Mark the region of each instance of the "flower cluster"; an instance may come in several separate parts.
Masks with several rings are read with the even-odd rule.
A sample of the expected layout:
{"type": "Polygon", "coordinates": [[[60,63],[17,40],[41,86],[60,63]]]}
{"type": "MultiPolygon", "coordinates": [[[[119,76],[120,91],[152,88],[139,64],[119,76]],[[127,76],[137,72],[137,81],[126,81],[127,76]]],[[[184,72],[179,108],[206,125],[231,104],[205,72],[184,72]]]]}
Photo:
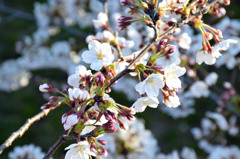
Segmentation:
{"type": "MultiPolygon", "coordinates": [[[[45,84],[40,87],[40,91],[57,92],[62,96],[57,96],[51,97],[50,101],[41,108],[46,109],[57,106],[64,103],[70,107],[70,111],[62,115],[62,123],[65,130],[72,131],[78,143],[68,146],[67,151],[66,158],[77,156],[84,158],[88,158],[88,156],[94,156],[98,158],[102,155],[107,157],[106,141],[97,138],[105,134],[112,133],[117,131],[116,122],[122,130],[128,130],[128,125],[123,120],[122,116],[129,120],[135,120],[134,114],[137,112],[143,112],[147,106],[155,108],[162,103],[171,108],[177,108],[180,104],[180,99],[177,94],[182,87],[182,83],[179,78],[185,74],[188,68],[180,66],[180,49],[188,50],[193,41],[190,36],[186,33],[181,34],[175,38],[170,36],[157,42],[158,36],[169,28],[169,30],[182,20],[185,20],[199,11],[204,8],[204,2],[198,3],[194,1],[190,3],[188,1],[172,3],[163,0],[159,5],[156,1],[128,0],[124,0],[120,3],[129,8],[130,17],[124,16],[119,18],[118,30],[126,30],[126,34],[130,37],[132,33],[130,24],[153,28],[153,36],[149,35],[143,38],[134,36],[128,39],[118,36],[111,27],[107,13],[100,12],[97,17],[93,22],[96,29],[100,31],[95,35],[91,35],[86,38],[88,45],[88,50],[82,51],[81,56],[84,62],[89,65],[91,69],[98,72],[93,74],[82,65],[76,66],[74,74],[69,75],[68,84],[71,86],[62,91],[45,84]],[[116,102],[110,97],[111,87],[116,83],[118,79],[128,73],[133,77],[137,76],[139,82],[135,86],[135,90],[142,96],[134,102],[131,109],[116,102]],[[148,39],[153,39],[149,46],[143,47],[144,41],[148,39]],[[162,102],[159,102],[159,98],[162,98],[162,102]],[[84,139],[80,137],[87,135],[84,139]],[[179,48],[175,45],[179,43],[179,48]],[[134,49],[140,49],[138,52],[134,49]]],[[[219,51],[228,49],[231,43],[236,43],[236,40],[219,40],[222,36],[221,31],[213,28],[203,23],[201,17],[203,16],[194,17],[191,21],[193,27],[200,29],[202,36],[202,50],[196,54],[196,62],[200,64],[204,62],[207,64],[213,64],[221,55],[219,51]],[[213,36],[216,44],[213,48],[210,44],[211,36],[213,36]]],[[[210,93],[208,88],[215,84],[217,76],[213,73],[205,78],[205,82],[201,81],[196,81],[189,89],[189,93],[184,90],[179,93],[183,95],[185,91],[186,96],[193,98],[207,97],[210,93]]],[[[180,156],[184,157],[191,153],[192,158],[196,158],[195,152],[189,149],[184,149],[180,156]]],[[[218,119],[218,115],[210,112],[206,114],[209,118],[218,119]]],[[[208,10],[213,14],[218,8],[208,10]]],[[[189,102],[187,108],[192,106],[194,102],[189,102]]],[[[174,152],[172,156],[178,156],[178,153],[174,152]]],[[[180,34],[175,28],[175,35],[180,34]]],[[[226,130],[226,125],[221,127],[222,129],[226,130]]],[[[187,113],[191,114],[195,111],[192,110],[187,113]]],[[[159,155],[162,159],[165,155],[159,155]]],[[[188,73],[188,76],[195,76],[188,73]]],[[[183,117],[187,115],[178,115],[183,117]]]]}

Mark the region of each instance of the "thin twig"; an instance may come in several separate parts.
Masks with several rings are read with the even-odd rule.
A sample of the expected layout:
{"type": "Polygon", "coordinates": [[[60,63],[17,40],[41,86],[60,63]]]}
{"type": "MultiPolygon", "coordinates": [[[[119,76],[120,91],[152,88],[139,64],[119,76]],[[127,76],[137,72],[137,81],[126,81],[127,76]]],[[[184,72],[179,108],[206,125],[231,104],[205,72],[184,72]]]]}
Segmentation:
{"type": "Polygon", "coordinates": [[[63,135],[61,135],[55,144],[51,147],[49,149],[47,153],[43,158],[44,159],[49,159],[53,154],[61,145],[61,144],[65,142],[64,137],[67,133],[69,131],[64,131],[63,135]]]}
{"type": "Polygon", "coordinates": [[[42,111],[31,118],[29,118],[23,126],[19,128],[16,132],[12,133],[12,134],[0,147],[0,153],[1,155],[4,150],[12,145],[13,141],[17,139],[18,138],[22,137],[23,134],[29,129],[31,125],[39,120],[44,117],[47,116],[50,111],[56,108],[57,107],[55,107],[45,110],[42,111]]]}
{"type": "Polygon", "coordinates": [[[103,4],[104,6],[104,11],[106,14],[107,16],[108,14],[108,4],[106,0],[103,4]]]}
{"type": "Polygon", "coordinates": [[[123,58],[122,50],[121,50],[118,40],[117,42],[118,36],[118,31],[116,30],[115,32],[116,44],[117,49],[118,53],[118,57],[119,59],[123,58]]]}
{"type": "Polygon", "coordinates": [[[157,6],[154,13],[154,17],[156,15],[157,11],[158,8],[160,3],[159,0],[157,0],[156,4],[157,2],[157,6]]]}

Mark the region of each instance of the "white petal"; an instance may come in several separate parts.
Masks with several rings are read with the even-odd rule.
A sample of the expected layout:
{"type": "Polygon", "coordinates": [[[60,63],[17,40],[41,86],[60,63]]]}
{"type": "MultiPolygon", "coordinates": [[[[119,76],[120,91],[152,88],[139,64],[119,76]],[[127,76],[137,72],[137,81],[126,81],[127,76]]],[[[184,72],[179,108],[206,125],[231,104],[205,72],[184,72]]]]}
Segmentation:
{"type": "Polygon", "coordinates": [[[159,103],[158,99],[155,97],[150,97],[149,99],[149,103],[151,103],[147,106],[154,108],[158,108],[157,107],[159,103]]]}
{"type": "Polygon", "coordinates": [[[145,87],[145,91],[148,97],[157,97],[159,94],[159,88],[153,85],[151,85],[147,84],[145,87]]]}
{"type": "Polygon", "coordinates": [[[101,51],[100,47],[101,49],[101,43],[99,41],[95,40],[94,40],[90,42],[88,46],[89,50],[95,52],[100,52],[101,51]]]}
{"type": "Polygon", "coordinates": [[[144,86],[145,82],[141,82],[139,83],[135,86],[135,90],[139,92],[140,94],[144,94],[145,92],[144,86]]]}

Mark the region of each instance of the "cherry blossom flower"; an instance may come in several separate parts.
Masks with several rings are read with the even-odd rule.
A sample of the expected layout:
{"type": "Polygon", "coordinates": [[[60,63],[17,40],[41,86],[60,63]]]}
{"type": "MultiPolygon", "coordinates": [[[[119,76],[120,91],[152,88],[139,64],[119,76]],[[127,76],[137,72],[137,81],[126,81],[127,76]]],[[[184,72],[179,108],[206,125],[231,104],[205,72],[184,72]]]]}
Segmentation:
{"type": "Polygon", "coordinates": [[[137,91],[141,94],[147,93],[146,94],[148,95],[146,96],[153,97],[157,97],[159,93],[159,89],[162,88],[163,88],[164,84],[163,79],[163,75],[161,74],[152,74],[150,75],[143,81],[139,83],[135,86],[136,91],[137,91]]]}
{"type": "Polygon", "coordinates": [[[208,87],[206,83],[202,81],[198,81],[196,82],[190,87],[190,91],[194,97],[199,98],[203,96],[203,97],[207,97],[210,93],[208,89],[208,87]]]}
{"type": "Polygon", "coordinates": [[[216,122],[220,129],[225,131],[228,130],[228,123],[226,119],[222,114],[210,112],[208,112],[207,111],[206,116],[215,120],[216,120],[216,122]]]}
{"type": "Polygon", "coordinates": [[[219,58],[220,59],[216,61],[216,66],[217,68],[223,65],[226,65],[226,68],[230,69],[230,70],[234,68],[237,64],[237,61],[235,56],[234,56],[230,53],[225,53],[219,58]]]}
{"type": "Polygon", "coordinates": [[[208,65],[211,65],[215,63],[216,62],[216,58],[219,58],[222,54],[219,52],[222,50],[227,50],[229,47],[231,42],[232,43],[237,43],[237,40],[230,39],[226,39],[228,40],[225,40],[214,46],[212,50],[211,54],[207,52],[202,50],[197,53],[196,58],[197,63],[200,64],[204,62],[205,63],[208,65]]]}
{"type": "Polygon", "coordinates": [[[81,141],[76,144],[72,144],[64,149],[67,150],[68,150],[65,156],[65,159],[89,159],[89,156],[95,156],[97,155],[90,150],[90,146],[88,142],[86,141],[81,141]]]}
{"type": "Polygon", "coordinates": [[[165,13],[161,20],[164,21],[169,22],[167,21],[176,22],[181,18],[181,14],[177,14],[174,12],[172,12],[168,10],[166,11],[165,12],[165,13]]]}
{"type": "Polygon", "coordinates": [[[45,84],[40,85],[39,87],[39,91],[44,92],[48,92],[49,85],[45,83],[45,84]]]}
{"type": "Polygon", "coordinates": [[[197,140],[201,139],[203,135],[202,136],[202,132],[200,128],[195,127],[191,129],[191,132],[194,138],[197,140]]]}
{"type": "Polygon", "coordinates": [[[228,146],[230,147],[222,146],[216,146],[210,153],[207,159],[238,159],[240,155],[240,149],[236,146],[228,146]]]}
{"type": "Polygon", "coordinates": [[[228,40],[225,40],[214,46],[212,52],[212,56],[216,58],[218,58],[222,55],[221,54],[219,51],[223,50],[227,50],[229,47],[231,42],[232,43],[236,43],[239,41],[231,39],[226,39],[228,40]]]}
{"type": "Polygon", "coordinates": [[[71,51],[71,47],[69,43],[65,41],[61,41],[54,43],[51,48],[52,53],[55,55],[68,55],[71,51]]]}
{"type": "Polygon", "coordinates": [[[95,126],[92,126],[90,125],[96,123],[96,120],[89,120],[87,121],[86,121],[84,125],[86,125],[84,129],[81,131],[80,135],[84,135],[91,132],[91,131],[95,129],[95,126]]]}
{"type": "Polygon", "coordinates": [[[199,65],[203,63],[203,62],[208,65],[212,65],[216,62],[216,58],[210,55],[208,52],[202,50],[198,52],[197,51],[196,57],[196,61],[199,65]]]}
{"type": "Polygon", "coordinates": [[[108,19],[108,17],[105,13],[101,12],[98,14],[98,19],[97,20],[93,20],[93,23],[95,28],[99,28],[107,25],[108,19]]]}
{"type": "Polygon", "coordinates": [[[181,61],[180,58],[180,54],[178,50],[179,49],[175,49],[174,53],[170,54],[169,55],[158,58],[156,63],[157,65],[162,67],[165,68],[170,65],[172,64],[179,65],[181,61]]]}
{"type": "Polygon", "coordinates": [[[87,70],[85,66],[81,65],[78,65],[75,69],[75,73],[69,76],[67,81],[69,85],[75,87],[79,87],[80,82],[79,84],[79,82],[82,78],[83,76],[92,75],[91,70],[87,70]]]}
{"type": "Polygon", "coordinates": [[[80,88],[72,88],[74,89],[70,88],[68,90],[69,98],[72,102],[73,101],[76,99],[81,100],[85,100],[89,98],[90,96],[88,92],[89,91],[78,89],[80,88]]]}
{"type": "Polygon", "coordinates": [[[106,135],[105,135],[101,138],[106,141],[107,145],[103,147],[106,148],[109,153],[107,158],[111,159],[118,158],[123,158],[125,157],[129,159],[155,159],[159,149],[159,147],[157,144],[157,140],[156,140],[151,132],[145,128],[144,121],[137,119],[135,121],[131,121],[127,120],[124,118],[119,118],[125,123],[129,126],[129,130],[127,131],[121,129],[117,129],[117,131],[113,133],[106,135]]]}
{"type": "Polygon", "coordinates": [[[8,157],[11,159],[41,159],[43,158],[45,154],[42,152],[41,148],[32,144],[29,145],[19,146],[14,147],[13,151],[8,154],[8,157]]]}
{"type": "Polygon", "coordinates": [[[169,66],[164,69],[164,75],[166,84],[170,89],[181,88],[181,82],[179,78],[177,77],[183,76],[181,75],[185,74],[186,70],[184,67],[180,67],[173,64],[169,66]]]}
{"type": "Polygon", "coordinates": [[[64,114],[62,117],[62,122],[64,125],[64,129],[67,130],[69,129],[76,124],[79,120],[78,116],[74,114],[68,115],[64,114]]]}
{"type": "Polygon", "coordinates": [[[186,33],[183,33],[180,37],[178,43],[181,48],[188,50],[190,47],[190,45],[192,41],[191,37],[186,33]]]}
{"type": "Polygon", "coordinates": [[[95,37],[98,39],[103,39],[111,41],[114,40],[115,37],[114,36],[110,31],[105,30],[102,32],[98,32],[95,37]]]}
{"type": "Polygon", "coordinates": [[[142,97],[140,98],[134,103],[130,109],[134,109],[136,113],[137,112],[143,112],[146,108],[148,106],[154,108],[156,108],[158,106],[159,102],[157,98],[155,97],[142,97]]]}
{"type": "Polygon", "coordinates": [[[184,147],[182,150],[181,155],[183,159],[197,159],[197,156],[194,150],[187,147],[184,147]]]}
{"type": "Polygon", "coordinates": [[[171,108],[173,107],[174,108],[178,107],[180,105],[180,101],[179,97],[175,94],[173,95],[167,97],[169,98],[164,98],[163,103],[167,106],[171,108]]]}
{"type": "Polygon", "coordinates": [[[214,85],[217,81],[218,77],[217,73],[213,72],[209,74],[205,79],[206,84],[209,86],[210,86],[214,85]]]}
{"type": "Polygon", "coordinates": [[[83,52],[82,57],[84,62],[90,64],[91,69],[98,71],[104,66],[108,65],[112,63],[114,59],[114,55],[112,53],[111,46],[109,44],[105,43],[101,43],[95,40],[94,40],[90,42],[88,46],[89,50],[83,52]]]}

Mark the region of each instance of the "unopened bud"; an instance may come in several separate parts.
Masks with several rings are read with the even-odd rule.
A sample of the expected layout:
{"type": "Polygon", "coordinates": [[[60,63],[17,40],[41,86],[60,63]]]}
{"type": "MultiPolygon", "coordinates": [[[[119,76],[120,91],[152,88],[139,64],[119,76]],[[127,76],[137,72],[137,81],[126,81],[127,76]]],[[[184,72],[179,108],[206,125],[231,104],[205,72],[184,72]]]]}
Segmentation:
{"type": "Polygon", "coordinates": [[[98,86],[99,81],[100,81],[99,77],[97,77],[96,76],[95,81],[98,86]]]}
{"type": "Polygon", "coordinates": [[[106,133],[111,133],[116,131],[116,127],[114,127],[115,122],[112,121],[114,120],[111,120],[106,123],[102,125],[102,127],[106,133]]]}
{"type": "Polygon", "coordinates": [[[230,5],[230,0],[224,0],[224,4],[226,5],[230,5]]]}
{"type": "Polygon", "coordinates": [[[103,151],[103,155],[105,158],[106,156],[107,158],[108,152],[105,148],[103,151]]]}
{"type": "Polygon", "coordinates": [[[110,116],[105,110],[104,115],[106,120],[111,120],[112,118],[111,114],[110,116]]]}
{"type": "Polygon", "coordinates": [[[56,91],[56,89],[54,88],[49,84],[46,83],[39,86],[39,91],[43,92],[56,91]]]}
{"type": "Polygon", "coordinates": [[[95,153],[95,149],[94,148],[90,148],[90,152],[91,151],[95,153]]]}
{"type": "Polygon", "coordinates": [[[165,45],[167,43],[168,39],[163,39],[159,41],[159,45],[165,45]]]}
{"type": "Polygon", "coordinates": [[[133,3],[129,0],[120,0],[120,3],[123,5],[131,5],[133,3]]]}
{"type": "Polygon", "coordinates": [[[105,145],[106,145],[106,141],[104,140],[97,140],[100,144],[105,145]]]}
{"type": "Polygon", "coordinates": [[[159,66],[151,66],[151,69],[158,71],[161,71],[163,68],[159,66]]]}
{"type": "Polygon", "coordinates": [[[42,111],[44,109],[48,109],[54,106],[52,103],[48,103],[41,106],[42,111]]]}
{"type": "Polygon", "coordinates": [[[111,72],[108,72],[106,76],[107,76],[108,79],[111,79],[113,77],[111,72]]]}
{"type": "Polygon", "coordinates": [[[94,148],[96,146],[95,142],[91,142],[91,148],[94,148]]]}
{"type": "Polygon", "coordinates": [[[49,100],[53,101],[57,101],[58,99],[59,98],[55,96],[51,96],[50,95],[49,100]]]}
{"type": "Polygon", "coordinates": [[[135,116],[134,116],[130,114],[128,114],[127,117],[128,120],[132,121],[136,120],[135,116]]]}
{"type": "Polygon", "coordinates": [[[213,37],[214,36],[210,33],[206,31],[205,33],[205,37],[209,40],[211,40],[213,37]]]}
{"type": "Polygon", "coordinates": [[[128,130],[129,129],[128,125],[127,125],[119,119],[118,120],[118,121],[120,128],[124,130],[128,130]]]}
{"type": "Polygon", "coordinates": [[[141,4],[141,8],[143,11],[149,9],[149,8],[146,2],[142,2],[141,4]]]}
{"type": "Polygon", "coordinates": [[[139,10],[133,7],[129,7],[129,9],[131,9],[126,12],[131,15],[135,14],[139,12],[139,10]]]}
{"type": "Polygon", "coordinates": [[[176,47],[173,45],[171,45],[168,50],[164,55],[166,56],[173,53],[174,52],[176,47]]]}

